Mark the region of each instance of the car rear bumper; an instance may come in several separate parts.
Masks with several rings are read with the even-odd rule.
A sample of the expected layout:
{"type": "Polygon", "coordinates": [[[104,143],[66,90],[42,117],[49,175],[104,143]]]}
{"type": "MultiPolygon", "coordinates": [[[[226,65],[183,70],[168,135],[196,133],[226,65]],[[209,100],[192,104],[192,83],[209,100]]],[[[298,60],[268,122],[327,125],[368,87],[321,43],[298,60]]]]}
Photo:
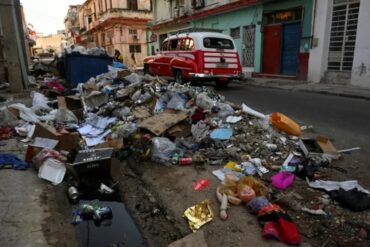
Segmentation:
{"type": "Polygon", "coordinates": [[[213,80],[227,80],[242,79],[243,77],[242,73],[238,74],[213,74],[195,73],[189,73],[189,78],[192,79],[196,79],[213,80]]]}

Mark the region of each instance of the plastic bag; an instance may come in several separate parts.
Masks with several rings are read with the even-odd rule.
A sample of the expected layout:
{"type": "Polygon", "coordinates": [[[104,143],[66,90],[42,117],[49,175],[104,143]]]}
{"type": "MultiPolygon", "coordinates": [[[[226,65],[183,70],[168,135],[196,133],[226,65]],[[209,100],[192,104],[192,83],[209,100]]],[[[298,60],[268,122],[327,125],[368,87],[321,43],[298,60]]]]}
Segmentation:
{"type": "Polygon", "coordinates": [[[88,54],[86,48],[85,48],[82,46],[75,46],[73,50],[71,51],[74,52],[75,52],[86,55],[88,54]]]}
{"type": "Polygon", "coordinates": [[[128,138],[133,134],[135,133],[137,129],[136,124],[130,123],[125,123],[125,124],[119,127],[116,132],[114,136],[116,139],[116,135],[119,138],[128,138]]]}
{"type": "Polygon", "coordinates": [[[196,142],[200,142],[204,139],[209,135],[209,126],[204,123],[204,121],[200,120],[202,121],[197,122],[197,124],[192,125],[191,130],[191,132],[196,142]]]}
{"type": "Polygon", "coordinates": [[[39,116],[38,119],[42,121],[54,121],[56,117],[57,109],[50,111],[47,115],[39,116]]]}
{"type": "Polygon", "coordinates": [[[45,148],[46,149],[41,150],[38,154],[33,157],[32,162],[32,163],[36,169],[39,169],[42,164],[46,159],[51,158],[59,160],[61,160],[61,157],[59,152],[54,150],[45,148]]]}
{"type": "Polygon", "coordinates": [[[218,116],[222,118],[225,118],[234,114],[235,112],[233,108],[229,105],[224,103],[219,103],[218,106],[220,109],[219,113],[218,111],[218,116]]]}
{"type": "Polygon", "coordinates": [[[162,163],[166,163],[170,160],[172,155],[175,151],[176,149],[176,145],[167,138],[163,137],[156,137],[152,139],[152,144],[151,159],[156,162],[162,163]]]}
{"type": "Polygon", "coordinates": [[[129,81],[133,84],[139,83],[143,81],[143,76],[141,76],[136,73],[133,73],[128,76],[124,77],[125,79],[129,81]]]}
{"type": "Polygon", "coordinates": [[[216,102],[214,101],[209,97],[208,97],[207,93],[200,93],[196,98],[196,102],[197,106],[209,111],[213,108],[212,107],[216,105],[216,102]]]}
{"type": "Polygon", "coordinates": [[[46,104],[49,102],[48,99],[42,94],[34,91],[32,92],[31,93],[32,101],[32,105],[31,109],[34,111],[44,110],[46,111],[50,111],[53,109],[46,104]]]}
{"type": "Polygon", "coordinates": [[[60,108],[56,111],[55,120],[58,123],[78,123],[78,119],[77,118],[73,112],[65,108],[60,108]]]}
{"type": "Polygon", "coordinates": [[[15,116],[9,111],[7,107],[1,107],[0,110],[0,127],[4,127],[15,126],[18,124],[18,120],[17,120],[16,116],[15,116]]]}
{"type": "Polygon", "coordinates": [[[167,108],[178,110],[182,110],[185,109],[185,106],[187,99],[186,95],[182,94],[181,94],[175,93],[177,94],[174,94],[169,102],[168,101],[167,108]]]}
{"type": "Polygon", "coordinates": [[[19,103],[17,103],[9,106],[9,108],[11,108],[15,109],[19,111],[19,117],[25,121],[30,122],[38,122],[38,117],[31,109],[27,107],[23,104],[19,103]]]}

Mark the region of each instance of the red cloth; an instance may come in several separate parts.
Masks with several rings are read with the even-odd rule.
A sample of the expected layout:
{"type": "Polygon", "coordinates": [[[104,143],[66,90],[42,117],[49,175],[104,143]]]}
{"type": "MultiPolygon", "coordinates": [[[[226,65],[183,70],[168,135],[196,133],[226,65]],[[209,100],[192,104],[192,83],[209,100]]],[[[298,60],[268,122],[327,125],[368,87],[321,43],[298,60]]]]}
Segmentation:
{"type": "Polygon", "coordinates": [[[298,244],[302,242],[302,240],[296,227],[294,223],[281,207],[275,204],[270,204],[265,207],[259,210],[258,215],[258,221],[263,225],[263,229],[262,233],[264,237],[274,237],[280,241],[289,244],[298,244]]]}
{"type": "Polygon", "coordinates": [[[263,227],[262,235],[265,237],[274,237],[280,241],[289,244],[298,244],[302,242],[302,240],[296,227],[294,223],[282,217],[281,217],[276,221],[274,221],[266,222],[263,227]]]}

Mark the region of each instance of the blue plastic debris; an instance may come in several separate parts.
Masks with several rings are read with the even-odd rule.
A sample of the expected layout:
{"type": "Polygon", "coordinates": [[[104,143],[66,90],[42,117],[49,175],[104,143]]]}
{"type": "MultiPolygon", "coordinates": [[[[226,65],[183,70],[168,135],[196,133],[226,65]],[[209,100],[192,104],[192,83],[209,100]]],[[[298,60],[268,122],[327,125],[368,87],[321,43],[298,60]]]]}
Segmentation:
{"type": "Polygon", "coordinates": [[[219,128],[214,130],[213,130],[211,134],[211,138],[213,139],[224,140],[228,140],[232,137],[233,133],[233,130],[229,128],[219,128]]]}

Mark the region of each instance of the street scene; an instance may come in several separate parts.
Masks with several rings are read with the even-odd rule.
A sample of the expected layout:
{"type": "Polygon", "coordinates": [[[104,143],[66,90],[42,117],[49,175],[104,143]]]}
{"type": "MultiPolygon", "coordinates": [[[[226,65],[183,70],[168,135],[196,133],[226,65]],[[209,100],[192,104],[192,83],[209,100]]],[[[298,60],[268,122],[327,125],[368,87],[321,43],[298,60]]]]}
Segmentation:
{"type": "Polygon", "coordinates": [[[159,247],[290,246],[321,247],[350,246],[361,247],[370,246],[370,123],[370,37],[367,25],[370,20],[370,2],[365,0],[73,0],[52,1],[32,0],[0,0],[0,246],[66,246],[99,247],[148,246],[159,247]]]}

